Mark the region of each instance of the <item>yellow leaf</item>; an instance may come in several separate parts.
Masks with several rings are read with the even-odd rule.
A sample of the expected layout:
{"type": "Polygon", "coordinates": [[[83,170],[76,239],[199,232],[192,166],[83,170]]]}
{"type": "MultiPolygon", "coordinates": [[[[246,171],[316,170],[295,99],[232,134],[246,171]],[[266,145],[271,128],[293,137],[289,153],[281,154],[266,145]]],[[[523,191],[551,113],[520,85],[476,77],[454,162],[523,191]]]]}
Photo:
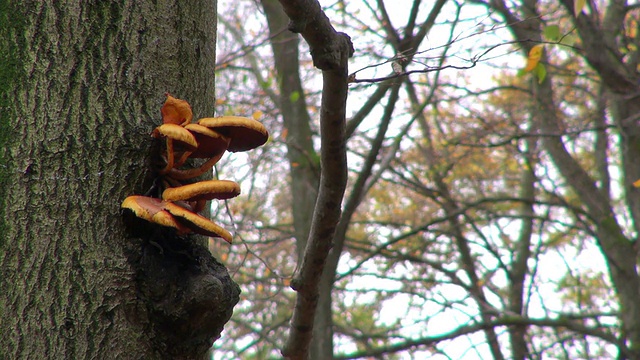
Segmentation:
{"type": "Polygon", "coordinates": [[[222,98],[217,98],[215,103],[217,104],[215,105],[224,105],[226,103],[226,99],[222,98]]]}
{"type": "Polygon", "coordinates": [[[627,36],[628,37],[634,39],[637,37],[638,24],[637,21],[636,21],[632,19],[629,24],[630,25],[625,27],[625,32],[627,36]]]}
{"type": "Polygon", "coordinates": [[[633,183],[633,185],[634,187],[639,188],[640,188],[640,179],[639,179],[637,180],[633,183]]]}
{"type": "Polygon", "coordinates": [[[263,113],[262,111],[258,110],[256,111],[252,114],[252,118],[255,120],[259,120],[262,117],[263,113]]]}
{"type": "Polygon", "coordinates": [[[580,15],[583,9],[586,4],[586,0],[575,0],[574,5],[574,13],[576,18],[580,15]]]}
{"type": "Polygon", "coordinates": [[[542,56],[544,45],[542,44],[538,44],[533,47],[529,52],[525,69],[525,71],[529,72],[535,69],[539,62],[542,56]]]}

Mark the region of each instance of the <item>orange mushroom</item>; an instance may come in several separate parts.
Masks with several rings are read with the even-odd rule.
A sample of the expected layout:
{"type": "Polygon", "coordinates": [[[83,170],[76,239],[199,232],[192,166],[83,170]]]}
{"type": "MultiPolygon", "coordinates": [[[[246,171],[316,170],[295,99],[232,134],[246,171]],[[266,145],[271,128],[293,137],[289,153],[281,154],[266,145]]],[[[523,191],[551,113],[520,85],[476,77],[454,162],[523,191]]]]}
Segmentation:
{"type": "Polygon", "coordinates": [[[160,172],[160,174],[165,174],[174,167],[174,140],[179,149],[184,151],[190,153],[197,149],[198,144],[194,135],[183,127],[175,124],[167,123],[159,126],[152,132],[152,136],[156,138],[162,137],[166,138],[166,149],[167,147],[166,165],[160,172]]]}
{"type": "Polygon", "coordinates": [[[229,145],[230,139],[220,133],[198,124],[189,124],[184,127],[195,136],[195,138],[198,143],[198,148],[189,156],[193,158],[209,158],[218,154],[226,151],[229,145]]]}
{"type": "Polygon", "coordinates": [[[200,215],[193,212],[186,208],[174,203],[154,198],[144,196],[134,195],[126,198],[121,205],[122,208],[129,210],[138,217],[147,221],[167,227],[175,228],[180,235],[187,234],[193,232],[203,235],[222,238],[231,244],[232,238],[230,233],[208,219],[200,215]]]}
{"type": "Polygon", "coordinates": [[[195,137],[199,147],[193,152],[185,152],[178,161],[175,162],[174,169],[180,166],[189,158],[207,158],[211,159],[217,157],[217,160],[208,161],[204,164],[200,166],[201,170],[201,173],[192,177],[200,175],[213,167],[221,157],[227,149],[229,144],[229,138],[215,131],[203,126],[196,124],[189,124],[184,127],[195,137]]]}
{"type": "Polygon", "coordinates": [[[262,123],[251,118],[235,116],[220,116],[222,117],[204,118],[198,120],[198,124],[218,132],[230,138],[230,143],[227,151],[236,152],[247,151],[258,147],[264,144],[268,139],[268,132],[262,123]]]}
{"type": "Polygon", "coordinates": [[[164,209],[166,210],[184,226],[196,233],[203,235],[222,238],[229,243],[232,243],[232,235],[224,229],[210,220],[202,216],[171,202],[164,202],[164,209]]]}
{"type": "Polygon", "coordinates": [[[199,176],[212,168],[220,159],[227,150],[232,152],[245,151],[261,146],[268,140],[268,131],[261,123],[251,118],[228,116],[200,119],[197,124],[191,124],[193,113],[188,102],[175,98],[167,93],[165,102],[161,109],[163,124],[154,129],[152,136],[156,138],[166,138],[166,164],[160,172],[163,186],[168,187],[162,194],[163,199],[135,195],[127,197],[122,204],[122,208],[133,213],[137,217],[162,226],[174,228],[180,234],[196,233],[213,237],[220,237],[231,244],[232,234],[197,212],[203,208],[207,200],[231,198],[240,195],[240,185],[232,181],[222,180],[212,180],[183,185],[181,181],[199,176]],[[184,170],[178,168],[185,163],[188,158],[208,158],[200,167],[184,170]]]}
{"type": "Polygon", "coordinates": [[[167,97],[161,109],[162,119],[164,124],[175,124],[183,126],[187,124],[191,123],[193,115],[191,107],[187,101],[175,98],[168,93],[165,93],[166,97],[167,97]]]}
{"type": "Polygon", "coordinates": [[[185,234],[190,232],[189,228],[176,221],[170,213],[164,209],[166,202],[159,199],[138,195],[134,195],[126,198],[121,205],[121,208],[129,210],[137,217],[145,220],[154,223],[167,227],[175,228],[179,234],[185,234]]]}
{"type": "Polygon", "coordinates": [[[166,201],[192,201],[218,199],[227,199],[235,197],[240,194],[240,186],[235,182],[227,180],[209,180],[167,189],[163,191],[162,198],[166,201]]]}

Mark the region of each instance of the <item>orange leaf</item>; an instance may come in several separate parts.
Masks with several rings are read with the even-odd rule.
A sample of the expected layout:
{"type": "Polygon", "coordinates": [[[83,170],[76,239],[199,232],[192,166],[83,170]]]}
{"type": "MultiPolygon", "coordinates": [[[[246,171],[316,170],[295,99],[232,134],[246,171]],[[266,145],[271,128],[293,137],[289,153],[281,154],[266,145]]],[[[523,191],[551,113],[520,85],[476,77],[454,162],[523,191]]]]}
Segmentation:
{"type": "Polygon", "coordinates": [[[529,52],[525,69],[525,71],[529,72],[535,69],[539,62],[542,56],[544,46],[543,44],[539,44],[532,47],[532,48],[529,52]]]}
{"type": "Polygon", "coordinates": [[[259,120],[262,117],[263,113],[262,111],[258,110],[256,111],[252,114],[252,118],[255,120],[259,120]]]}
{"type": "Polygon", "coordinates": [[[286,128],[284,128],[281,134],[282,139],[285,140],[288,134],[288,129],[286,128]]]}
{"type": "Polygon", "coordinates": [[[190,124],[193,116],[191,108],[187,101],[175,98],[168,93],[166,93],[167,98],[164,104],[161,109],[162,119],[164,124],[170,123],[185,126],[183,125],[190,124]]]}
{"type": "Polygon", "coordinates": [[[640,179],[636,180],[634,183],[633,181],[633,186],[637,188],[640,188],[640,179]]]}

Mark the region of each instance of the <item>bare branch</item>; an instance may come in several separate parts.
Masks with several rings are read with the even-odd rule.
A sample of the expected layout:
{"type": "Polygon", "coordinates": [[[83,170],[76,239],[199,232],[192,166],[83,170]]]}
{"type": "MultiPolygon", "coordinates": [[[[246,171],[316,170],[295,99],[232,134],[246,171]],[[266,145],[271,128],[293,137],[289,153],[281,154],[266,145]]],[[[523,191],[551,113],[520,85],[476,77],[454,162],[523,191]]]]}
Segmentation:
{"type": "Polygon", "coordinates": [[[320,119],[321,125],[321,175],[319,191],[307,245],[299,271],[294,278],[291,285],[298,293],[290,327],[289,337],[282,353],[286,359],[307,359],[319,293],[319,283],[341,213],[341,205],[346,185],[347,173],[345,134],[345,121],[347,90],[348,58],[353,55],[353,47],[348,36],[335,30],[322,10],[317,0],[280,0],[284,10],[291,20],[289,27],[291,31],[300,33],[310,46],[312,58],[315,66],[323,70],[323,88],[320,119]]]}
{"type": "MultiPolygon", "coordinates": [[[[589,336],[601,339],[610,343],[618,345],[619,341],[613,334],[603,331],[600,327],[596,328],[587,326],[580,322],[567,319],[534,319],[516,316],[506,317],[485,323],[480,323],[461,327],[449,333],[441,335],[409,340],[389,346],[357,353],[334,357],[337,359],[354,359],[366,357],[372,357],[413,349],[417,347],[421,347],[433,345],[439,342],[456,338],[462,336],[471,334],[488,329],[494,329],[501,326],[513,326],[517,325],[558,328],[563,328],[581,335],[589,336]]],[[[624,352],[624,346],[619,346],[620,350],[624,352]]]]}

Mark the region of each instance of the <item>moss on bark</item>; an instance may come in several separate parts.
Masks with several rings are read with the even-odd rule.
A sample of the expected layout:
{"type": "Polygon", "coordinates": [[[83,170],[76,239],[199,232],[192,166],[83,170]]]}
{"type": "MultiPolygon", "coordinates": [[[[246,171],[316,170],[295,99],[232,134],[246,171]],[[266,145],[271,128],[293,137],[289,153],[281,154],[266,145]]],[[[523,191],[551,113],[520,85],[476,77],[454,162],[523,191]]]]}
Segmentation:
{"type": "MultiPolygon", "coordinates": [[[[215,2],[205,0],[186,3],[174,0],[152,1],[75,2],[62,0],[14,1],[0,0],[0,213],[0,233],[4,245],[0,254],[2,273],[0,288],[1,358],[169,358],[165,347],[158,344],[152,303],[140,291],[140,275],[144,268],[140,255],[145,246],[144,239],[127,237],[119,206],[125,196],[146,191],[153,177],[149,164],[150,132],[160,121],[159,111],[166,91],[189,100],[196,109],[211,115],[214,103],[215,27],[215,2]]],[[[183,273],[197,289],[203,273],[183,273]]],[[[174,358],[195,357],[185,349],[183,354],[175,353],[174,358]]],[[[175,339],[168,336],[163,343],[175,345],[175,339]]],[[[203,337],[199,346],[212,339],[203,337]]]]}
{"type": "Polygon", "coordinates": [[[0,250],[4,247],[6,240],[5,235],[8,230],[8,217],[5,211],[6,190],[10,172],[17,170],[8,161],[7,151],[11,146],[11,142],[15,138],[9,124],[17,119],[12,103],[12,96],[15,87],[22,83],[24,74],[20,65],[22,58],[19,50],[22,44],[18,35],[22,33],[23,19],[21,14],[9,0],[0,0],[0,250]]]}

